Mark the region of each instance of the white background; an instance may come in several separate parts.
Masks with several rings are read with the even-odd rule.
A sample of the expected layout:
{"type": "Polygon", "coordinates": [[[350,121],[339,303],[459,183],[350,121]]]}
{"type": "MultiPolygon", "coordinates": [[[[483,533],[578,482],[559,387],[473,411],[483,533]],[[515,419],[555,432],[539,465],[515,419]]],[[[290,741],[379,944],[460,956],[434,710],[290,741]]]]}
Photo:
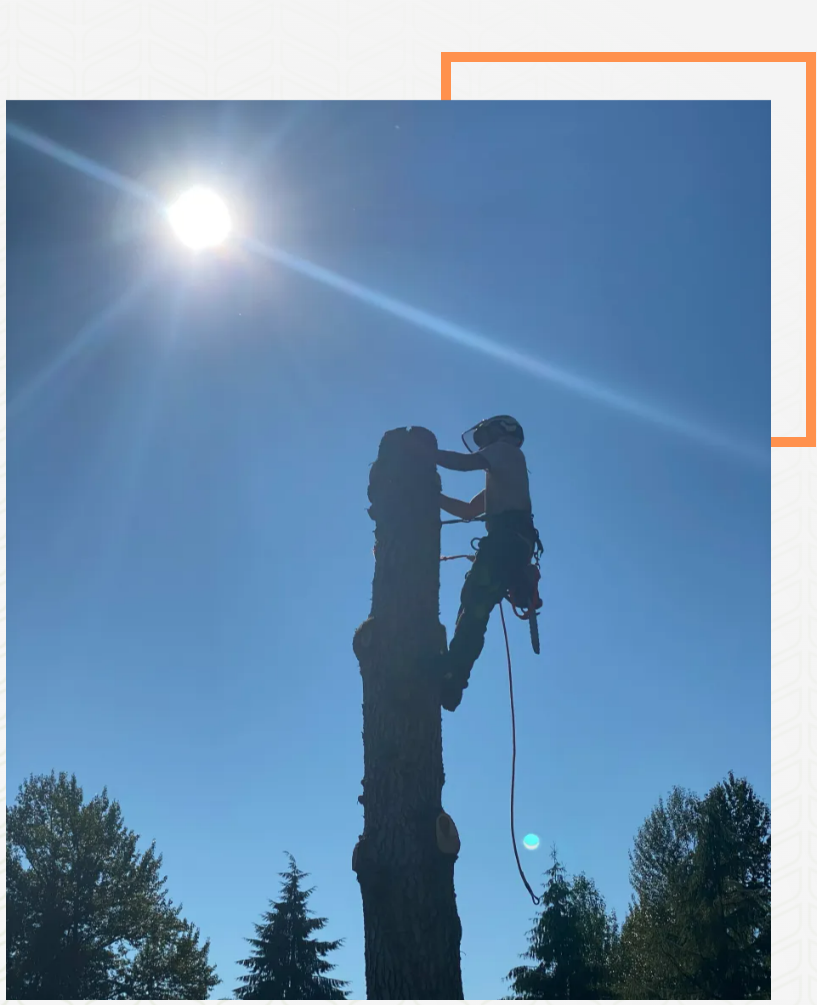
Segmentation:
{"type": "MultiPolygon", "coordinates": [[[[0,86],[6,99],[125,98],[440,99],[440,51],[816,51],[817,35],[813,3],[688,1],[681,5],[605,0],[451,0],[392,2],[388,0],[141,0],[21,0],[0,4],[0,86]]],[[[817,801],[808,797],[817,790],[817,466],[812,449],[778,448],[772,451],[771,482],[772,552],[771,693],[774,842],[774,999],[817,1002],[817,801]]],[[[805,149],[805,75],[803,66],[724,64],[706,66],[677,64],[454,65],[451,96],[461,98],[758,98],[772,101],[772,232],[771,435],[804,435],[805,149]]],[[[5,408],[0,460],[2,503],[2,748],[5,755],[5,408]]],[[[1,361],[5,377],[5,325],[1,361]]]]}

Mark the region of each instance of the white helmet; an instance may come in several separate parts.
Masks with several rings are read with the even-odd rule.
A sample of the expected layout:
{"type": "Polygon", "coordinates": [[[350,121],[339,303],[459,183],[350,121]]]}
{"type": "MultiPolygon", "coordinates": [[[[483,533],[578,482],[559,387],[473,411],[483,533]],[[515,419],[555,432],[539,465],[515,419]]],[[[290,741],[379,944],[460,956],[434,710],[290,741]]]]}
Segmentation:
{"type": "Polygon", "coordinates": [[[463,434],[462,439],[467,449],[472,452],[494,442],[503,436],[511,436],[518,441],[520,447],[524,441],[524,433],[521,425],[514,417],[507,415],[498,415],[481,421],[463,434]]]}

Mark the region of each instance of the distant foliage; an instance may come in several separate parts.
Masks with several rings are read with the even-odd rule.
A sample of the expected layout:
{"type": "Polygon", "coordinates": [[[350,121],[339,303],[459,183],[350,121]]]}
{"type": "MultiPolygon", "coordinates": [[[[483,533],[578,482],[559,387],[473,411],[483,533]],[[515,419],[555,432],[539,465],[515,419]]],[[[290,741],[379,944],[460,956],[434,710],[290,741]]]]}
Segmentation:
{"type": "Polygon", "coordinates": [[[289,869],[281,873],[282,880],[281,899],[271,903],[271,910],[263,914],[263,924],[255,924],[256,937],[247,940],[253,948],[252,956],[238,963],[249,972],[241,979],[241,986],[234,992],[237,999],[267,1000],[296,999],[306,1000],[323,999],[346,999],[346,982],[326,976],[336,967],[323,957],[342,946],[342,940],[320,941],[311,937],[326,926],[326,918],[311,917],[306,904],[314,889],[301,890],[301,882],[308,874],[299,870],[293,857],[289,855],[289,869]]]}
{"type": "Polygon", "coordinates": [[[508,976],[513,994],[509,998],[516,999],[606,999],[612,997],[612,967],[618,939],[617,923],[614,914],[608,914],[604,901],[592,881],[583,874],[569,878],[555,852],[542,898],[542,908],[529,935],[529,946],[523,957],[532,962],[513,969],[508,976]]]}
{"type": "Polygon", "coordinates": [[[771,999],[770,934],[770,811],[745,780],[731,774],[702,798],[677,787],[651,813],[638,832],[630,858],[634,897],[621,931],[592,882],[583,875],[569,879],[554,853],[544,892],[542,908],[530,935],[525,964],[508,974],[514,999],[572,999],[678,1000],[771,999]]]}
{"type": "Polygon", "coordinates": [[[631,857],[631,881],[636,895],[622,929],[619,984],[620,997],[639,999],[769,999],[771,992],[770,945],[770,809],[756,795],[749,783],[730,774],[702,799],[677,788],[655,808],[639,831],[631,857]]]}
{"type": "Polygon", "coordinates": [[[199,945],[199,931],[181,916],[181,906],[174,906],[164,890],[166,880],[160,874],[162,860],[152,844],[142,855],[136,851],[138,836],[124,826],[119,804],[109,799],[105,790],[86,804],[75,777],[49,775],[29,778],[21,787],[15,803],[7,809],[7,992],[11,999],[151,999],[182,1000],[206,998],[219,981],[208,961],[209,942],[199,945]]]}

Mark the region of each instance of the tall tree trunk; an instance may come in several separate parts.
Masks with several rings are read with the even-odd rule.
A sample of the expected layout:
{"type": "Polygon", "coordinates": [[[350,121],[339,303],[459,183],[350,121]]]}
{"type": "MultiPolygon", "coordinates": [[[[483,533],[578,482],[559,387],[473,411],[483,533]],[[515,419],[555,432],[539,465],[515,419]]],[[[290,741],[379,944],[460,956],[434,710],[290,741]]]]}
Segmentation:
{"type": "Polygon", "coordinates": [[[441,809],[443,779],[439,678],[433,656],[445,648],[445,629],[439,622],[440,482],[432,454],[415,451],[411,445],[424,442],[436,449],[436,439],[427,429],[395,429],[384,435],[369,480],[370,515],[375,521],[375,565],[371,613],[355,634],[354,646],[363,680],[364,829],[352,856],[363,900],[367,999],[463,999],[460,959],[461,930],[454,890],[454,864],[460,844],[453,824],[441,809]]]}

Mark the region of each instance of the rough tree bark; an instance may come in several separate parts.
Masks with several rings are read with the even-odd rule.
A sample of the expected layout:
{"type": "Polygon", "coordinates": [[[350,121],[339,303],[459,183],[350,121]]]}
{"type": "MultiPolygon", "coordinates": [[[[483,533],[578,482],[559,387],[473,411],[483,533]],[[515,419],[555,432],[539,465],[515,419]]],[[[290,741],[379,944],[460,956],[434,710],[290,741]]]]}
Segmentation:
{"type": "Polygon", "coordinates": [[[375,522],[375,567],[370,617],[356,630],[354,644],[363,682],[364,793],[358,798],[364,808],[364,830],[354,850],[353,863],[363,900],[367,999],[463,999],[460,959],[461,930],[454,890],[454,865],[460,845],[455,826],[442,809],[443,772],[439,683],[433,656],[445,648],[445,630],[439,621],[440,481],[432,454],[415,451],[412,444],[425,442],[436,448],[436,438],[427,430],[416,427],[386,432],[371,470],[369,487],[370,515],[375,522]]]}

